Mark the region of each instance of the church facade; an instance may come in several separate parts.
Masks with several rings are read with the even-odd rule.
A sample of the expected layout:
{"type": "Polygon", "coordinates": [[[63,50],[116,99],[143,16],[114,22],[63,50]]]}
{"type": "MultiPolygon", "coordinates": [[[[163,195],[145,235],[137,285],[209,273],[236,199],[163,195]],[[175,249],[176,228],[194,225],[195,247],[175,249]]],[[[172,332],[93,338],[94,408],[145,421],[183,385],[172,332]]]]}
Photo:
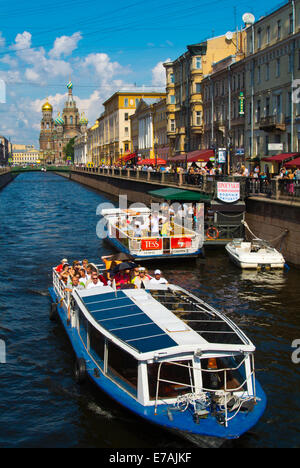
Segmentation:
{"type": "Polygon", "coordinates": [[[68,95],[62,114],[58,113],[57,117],[53,119],[53,106],[47,101],[42,107],[42,115],[40,136],[39,140],[40,148],[40,156],[44,163],[49,164],[66,164],[64,148],[71,139],[85,134],[87,130],[88,121],[84,114],[80,115],[79,111],[73,96],[73,85],[70,81],[67,85],[68,95]]]}

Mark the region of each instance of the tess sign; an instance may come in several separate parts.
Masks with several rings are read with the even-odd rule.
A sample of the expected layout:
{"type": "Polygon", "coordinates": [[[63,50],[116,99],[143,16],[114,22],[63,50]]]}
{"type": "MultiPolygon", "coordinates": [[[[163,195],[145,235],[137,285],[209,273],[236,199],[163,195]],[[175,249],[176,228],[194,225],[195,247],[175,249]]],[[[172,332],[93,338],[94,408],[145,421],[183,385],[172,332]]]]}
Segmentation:
{"type": "Polygon", "coordinates": [[[226,203],[233,203],[239,200],[240,198],[240,183],[236,182],[218,182],[217,185],[217,195],[218,199],[226,203]]]}

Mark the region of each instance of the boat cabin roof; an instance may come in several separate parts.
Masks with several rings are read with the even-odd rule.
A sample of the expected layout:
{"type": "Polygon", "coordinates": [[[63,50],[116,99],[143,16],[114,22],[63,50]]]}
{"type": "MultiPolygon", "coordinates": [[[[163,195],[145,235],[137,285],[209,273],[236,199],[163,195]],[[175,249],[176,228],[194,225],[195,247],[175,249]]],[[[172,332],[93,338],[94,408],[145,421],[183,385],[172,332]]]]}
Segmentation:
{"type": "Polygon", "coordinates": [[[103,209],[101,212],[102,216],[119,216],[117,215],[135,216],[138,214],[149,214],[151,213],[151,209],[146,207],[137,207],[135,208],[129,209],[111,208],[107,209],[103,209]]]}
{"type": "Polygon", "coordinates": [[[110,287],[101,287],[86,291],[74,291],[73,295],[79,306],[90,322],[106,336],[110,337],[122,347],[126,349],[138,359],[148,359],[160,355],[169,355],[210,351],[254,351],[255,347],[238,327],[226,317],[196,297],[179,287],[172,285],[155,285],[154,289],[128,289],[115,291],[110,287]]]}

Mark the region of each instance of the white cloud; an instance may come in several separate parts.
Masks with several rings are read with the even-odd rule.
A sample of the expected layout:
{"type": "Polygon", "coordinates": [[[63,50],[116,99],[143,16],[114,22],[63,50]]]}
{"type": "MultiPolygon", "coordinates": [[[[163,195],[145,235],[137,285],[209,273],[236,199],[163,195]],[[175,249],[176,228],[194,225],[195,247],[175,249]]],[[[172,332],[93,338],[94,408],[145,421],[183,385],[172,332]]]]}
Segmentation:
{"type": "Polygon", "coordinates": [[[166,71],[163,65],[164,63],[172,61],[169,59],[171,58],[166,59],[166,60],[158,62],[156,66],[152,69],[152,84],[156,86],[165,86],[166,82],[166,71]]]}
{"type": "Polygon", "coordinates": [[[78,43],[82,38],[82,36],[80,32],[76,32],[71,36],[62,36],[58,38],[55,40],[53,49],[49,51],[49,57],[56,59],[61,58],[61,56],[65,56],[66,57],[71,55],[73,51],[77,49],[78,43]]]}
{"type": "Polygon", "coordinates": [[[122,66],[117,62],[112,62],[109,56],[105,53],[94,53],[88,55],[84,60],[82,64],[83,68],[90,68],[94,69],[99,77],[106,81],[110,79],[115,75],[124,71],[122,66]]]}

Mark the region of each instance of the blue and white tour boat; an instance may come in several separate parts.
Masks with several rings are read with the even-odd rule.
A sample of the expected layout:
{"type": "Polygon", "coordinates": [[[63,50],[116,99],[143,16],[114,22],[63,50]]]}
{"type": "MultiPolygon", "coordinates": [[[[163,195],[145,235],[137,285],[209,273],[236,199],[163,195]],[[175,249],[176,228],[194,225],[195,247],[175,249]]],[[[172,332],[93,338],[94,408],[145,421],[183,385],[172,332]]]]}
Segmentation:
{"type": "Polygon", "coordinates": [[[265,410],[266,396],[255,375],[254,357],[255,346],[229,318],[181,287],[171,284],[154,285],[144,289],[116,289],[110,286],[103,286],[85,290],[68,290],[53,268],[53,286],[49,289],[52,301],[51,308],[51,319],[60,319],[70,340],[76,356],[75,377],[80,382],[89,379],[100,389],[121,405],[146,421],[160,426],[197,443],[204,439],[220,441],[239,438],[257,423],[265,410]]]}

